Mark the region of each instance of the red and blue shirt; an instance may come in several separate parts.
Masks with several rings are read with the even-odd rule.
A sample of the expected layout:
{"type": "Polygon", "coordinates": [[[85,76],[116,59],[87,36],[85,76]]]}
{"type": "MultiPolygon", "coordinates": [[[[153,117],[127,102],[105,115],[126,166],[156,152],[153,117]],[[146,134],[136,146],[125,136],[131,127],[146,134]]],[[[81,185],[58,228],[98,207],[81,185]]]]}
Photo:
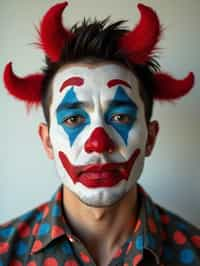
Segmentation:
{"type": "MultiPolygon", "coordinates": [[[[72,232],[64,214],[62,195],[63,188],[61,185],[57,192],[50,201],[5,224],[0,226],[0,266],[20,266],[24,265],[29,266],[37,266],[41,265],[48,266],[77,266],[81,265],[94,266],[96,265],[92,258],[83,244],[72,232]]],[[[109,264],[109,266],[150,266],[155,265],[166,266],[171,265],[176,266],[183,265],[200,266],[200,230],[199,230],[184,220],[154,203],[148,194],[138,185],[139,213],[136,225],[133,228],[133,232],[129,237],[121,248],[119,248],[109,264]]]]}

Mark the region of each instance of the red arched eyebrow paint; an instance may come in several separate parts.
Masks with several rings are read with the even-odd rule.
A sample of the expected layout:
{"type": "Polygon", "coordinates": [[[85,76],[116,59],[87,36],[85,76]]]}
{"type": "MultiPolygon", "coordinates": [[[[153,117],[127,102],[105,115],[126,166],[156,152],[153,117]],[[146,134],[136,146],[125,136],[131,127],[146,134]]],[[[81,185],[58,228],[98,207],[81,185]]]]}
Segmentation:
{"type": "Polygon", "coordinates": [[[78,77],[72,77],[64,81],[60,89],[60,92],[62,92],[65,87],[70,86],[80,86],[84,84],[84,80],[82,78],[78,77]]]}
{"type": "Polygon", "coordinates": [[[114,79],[109,81],[108,80],[107,86],[110,88],[117,85],[124,85],[130,88],[131,88],[131,85],[125,81],[120,79],[114,79]]]}

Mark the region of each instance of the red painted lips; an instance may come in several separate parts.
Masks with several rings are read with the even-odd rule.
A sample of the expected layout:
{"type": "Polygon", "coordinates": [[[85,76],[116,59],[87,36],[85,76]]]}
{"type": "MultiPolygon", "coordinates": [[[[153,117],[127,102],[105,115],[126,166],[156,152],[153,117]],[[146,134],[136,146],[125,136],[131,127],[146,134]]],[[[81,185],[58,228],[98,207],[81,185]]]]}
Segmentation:
{"type": "Polygon", "coordinates": [[[125,162],[121,163],[117,163],[97,164],[92,164],[84,166],[76,166],[72,165],[66,155],[61,151],[60,150],[58,154],[63,166],[69,175],[72,179],[74,184],[75,183],[79,182],[81,183],[87,187],[90,188],[111,187],[116,185],[117,184],[122,180],[128,180],[129,175],[132,168],[136,160],[140,153],[140,149],[136,149],[135,151],[129,160],[125,162]]]}

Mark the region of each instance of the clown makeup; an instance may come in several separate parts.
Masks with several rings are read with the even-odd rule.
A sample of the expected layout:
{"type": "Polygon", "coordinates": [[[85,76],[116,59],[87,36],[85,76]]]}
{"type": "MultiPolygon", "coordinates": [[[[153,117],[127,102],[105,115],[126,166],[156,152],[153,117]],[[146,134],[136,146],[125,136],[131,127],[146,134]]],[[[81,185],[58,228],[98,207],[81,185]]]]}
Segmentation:
{"type": "Polygon", "coordinates": [[[145,146],[147,138],[147,129],[144,110],[144,105],[139,93],[139,82],[135,75],[126,68],[116,64],[107,63],[94,65],[84,64],[75,64],[66,66],[59,70],[52,83],[53,95],[52,103],[50,109],[50,136],[55,158],[58,173],[62,181],[67,188],[77,195],[81,201],[88,205],[101,207],[113,204],[124,196],[135,184],[140,175],[143,168],[145,152],[145,146]]]}

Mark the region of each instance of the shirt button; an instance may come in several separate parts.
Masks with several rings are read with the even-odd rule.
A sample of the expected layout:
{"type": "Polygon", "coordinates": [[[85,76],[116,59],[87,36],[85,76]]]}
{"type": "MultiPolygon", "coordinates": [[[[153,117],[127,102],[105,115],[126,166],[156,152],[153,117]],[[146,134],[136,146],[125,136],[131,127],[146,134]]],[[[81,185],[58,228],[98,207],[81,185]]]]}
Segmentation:
{"type": "Polygon", "coordinates": [[[67,235],[68,238],[70,242],[74,242],[74,238],[70,235],[67,235]]]}

